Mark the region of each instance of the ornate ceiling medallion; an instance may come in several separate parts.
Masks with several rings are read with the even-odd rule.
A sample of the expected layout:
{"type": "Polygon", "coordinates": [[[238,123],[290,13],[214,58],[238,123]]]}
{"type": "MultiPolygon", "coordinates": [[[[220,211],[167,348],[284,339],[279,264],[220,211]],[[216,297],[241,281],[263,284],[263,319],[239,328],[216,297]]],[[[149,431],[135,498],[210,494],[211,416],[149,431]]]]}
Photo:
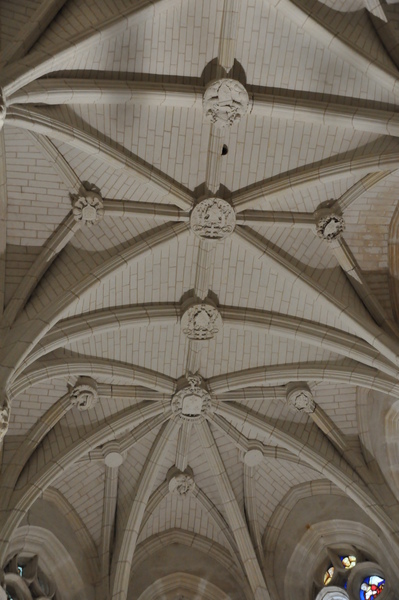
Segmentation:
{"type": "Polygon", "coordinates": [[[306,383],[298,383],[296,384],[289,384],[287,387],[287,392],[286,397],[289,408],[294,412],[303,412],[309,414],[314,413],[316,406],[313,397],[312,393],[306,383]]]}
{"type": "Polygon", "coordinates": [[[98,397],[97,384],[92,378],[88,377],[80,377],[71,392],[71,402],[72,406],[76,406],[79,411],[84,411],[89,410],[95,406],[98,401],[98,397]]]}
{"type": "Polygon", "coordinates": [[[189,385],[180,390],[172,397],[171,406],[172,410],[175,415],[179,415],[182,420],[194,421],[202,419],[204,415],[212,410],[212,404],[210,395],[203,386],[203,378],[199,375],[189,375],[187,378],[189,385]]]}
{"type": "Polygon", "coordinates": [[[192,494],[195,488],[195,483],[193,477],[189,473],[183,472],[177,472],[169,479],[169,492],[173,494],[184,498],[192,494]]]}
{"type": "Polygon", "coordinates": [[[235,80],[229,79],[221,79],[211,83],[205,91],[203,99],[203,106],[205,118],[219,128],[230,126],[239,121],[246,113],[248,109],[249,99],[247,91],[241,83],[235,80]]]}
{"type": "Polygon", "coordinates": [[[323,239],[329,242],[333,240],[338,239],[342,234],[345,228],[345,223],[343,218],[341,215],[334,213],[330,213],[319,217],[316,226],[318,236],[323,239]]]}
{"type": "Polygon", "coordinates": [[[189,339],[200,340],[208,340],[213,338],[215,334],[217,334],[222,325],[222,320],[219,311],[214,307],[210,305],[202,303],[198,303],[191,306],[185,311],[181,319],[182,331],[189,339]]]}
{"type": "Polygon", "coordinates": [[[190,225],[192,230],[198,237],[206,239],[213,239],[217,240],[226,238],[233,233],[236,222],[235,212],[231,205],[225,200],[217,198],[206,198],[198,203],[191,212],[190,225]]]}
{"type": "Polygon", "coordinates": [[[100,220],[103,217],[104,213],[102,198],[100,193],[92,189],[86,190],[81,194],[72,195],[73,205],[73,214],[75,219],[90,227],[100,220]]]}

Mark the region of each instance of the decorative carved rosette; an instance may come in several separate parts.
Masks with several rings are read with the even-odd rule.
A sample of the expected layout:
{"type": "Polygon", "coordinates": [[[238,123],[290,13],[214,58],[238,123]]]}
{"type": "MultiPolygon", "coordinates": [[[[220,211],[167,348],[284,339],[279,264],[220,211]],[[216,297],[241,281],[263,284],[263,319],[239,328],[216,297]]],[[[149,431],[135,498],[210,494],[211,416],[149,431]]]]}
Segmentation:
{"type": "Polygon", "coordinates": [[[345,224],[344,220],[342,216],[336,213],[329,213],[319,218],[316,225],[317,233],[320,238],[330,242],[333,240],[338,239],[342,234],[345,228],[345,224]]]}
{"type": "Polygon", "coordinates": [[[6,104],[5,97],[4,97],[2,89],[0,87],[0,132],[3,127],[5,121],[6,113],[6,104]]]}
{"type": "Polygon", "coordinates": [[[305,383],[299,383],[297,384],[291,384],[287,386],[287,392],[286,397],[288,405],[293,412],[303,412],[309,414],[314,413],[316,406],[313,397],[312,393],[309,388],[305,383]]]}
{"type": "Polygon", "coordinates": [[[232,125],[240,120],[246,113],[248,109],[249,101],[248,93],[242,84],[236,80],[228,79],[223,79],[212,82],[205,91],[203,99],[203,106],[205,118],[217,127],[221,128],[232,125]]]}
{"type": "Polygon", "coordinates": [[[90,189],[85,189],[83,193],[81,194],[72,195],[73,205],[73,214],[76,220],[81,222],[90,227],[100,220],[104,214],[103,204],[101,195],[93,185],[90,189]]]}
{"type": "Polygon", "coordinates": [[[190,474],[186,473],[180,472],[171,477],[169,481],[169,491],[173,494],[177,495],[181,497],[186,497],[190,495],[194,491],[195,487],[195,483],[193,478],[190,474]]]}
{"type": "Polygon", "coordinates": [[[2,442],[8,430],[10,417],[10,403],[8,398],[6,395],[5,400],[3,406],[0,410],[0,443],[2,442]]]}
{"type": "Polygon", "coordinates": [[[194,421],[202,419],[205,414],[212,411],[212,403],[210,394],[202,387],[203,383],[202,377],[198,375],[189,375],[187,378],[189,385],[181,389],[172,397],[171,404],[172,411],[175,415],[179,415],[182,420],[194,421]]]}
{"type": "Polygon", "coordinates": [[[182,317],[181,322],[183,332],[189,339],[200,340],[205,340],[212,339],[222,326],[222,321],[219,311],[214,307],[210,305],[202,303],[198,303],[191,306],[185,311],[182,317]]]}
{"type": "Polygon", "coordinates": [[[71,392],[71,404],[77,407],[79,411],[84,411],[89,410],[95,406],[98,401],[98,397],[97,384],[92,378],[88,377],[80,377],[71,392]]]}
{"type": "Polygon", "coordinates": [[[222,199],[216,198],[208,198],[199,202],[192,211],[190,219],[190,224],[192,231],[201,238],[208,239],[223,239],[229,236],[235,230],[236,219],[234,210],[228,202],[222,199]]]}

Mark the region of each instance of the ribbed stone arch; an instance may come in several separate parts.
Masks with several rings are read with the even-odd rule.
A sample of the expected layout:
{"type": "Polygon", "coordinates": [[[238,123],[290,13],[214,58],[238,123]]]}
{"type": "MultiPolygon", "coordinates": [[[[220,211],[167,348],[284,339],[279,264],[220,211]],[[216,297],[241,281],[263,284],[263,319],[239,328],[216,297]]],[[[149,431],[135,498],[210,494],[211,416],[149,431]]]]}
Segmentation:
{"type": "Polygon", "coordinates": [[[237,212],[243,211],[252,208],[263,198],[271,198],[276,199],[290,191],[299,191],[321,183],[328,183],[337,179],[355,174],[361,177],[373,172],[392,171],[399,168],[399,155],[396,151],[387,153],[367,155],[350,159],[346,158],[339,160],[333,159],[327,160],[322,163],[314,163],[299,169],[283,173],[233,193],[232,198],[233,204],[237,212]]]}
{"type": "Polygon", "coordinates": [[[62,600],[66,600],[72,596],[68,595],[72,593],[73,597],[81,597],[85,600],[89,600],[86,591],[86,586],[72,557],[64,546],[50,530],[31,525],[24,525],[14,533],[10,542],[5,562],[10,559],[16,554],[39,555],[39,566],[45,565],[44,571],[53,579],[57,586],[57,596],[62,600]]]}
{"type": "Polygon", "coordinates": [[[114,148],[105,142],[78,128],[74,127],[47,115],[37,110],[13,107],[7,114],[7,123],[16,127],[26,129],[67,143],[83,151],[90,156],[94,156],[117,170],[124,171],[141,182],[148,183],[155,187],[158,193],[174,203],[182,209],[191,209],[193,201],[191,194],[168,176],[152,166],[148,165],[141,161],[114,148]]]}
{"type": "Polygon", "coordinates": [[[3,88],[6,96],[10,95],[30,82],[51,72],[61,70],[65,63],[100,43],[121,35],[132,26],[149,19],[153,19],[160,9],[166,11],[176,5],[176,0],[163,0],[149,5],[146,0],[142,0],[133,6],[121,11],[115,16],[101,24],[94,26],[87,24],[84,33],[75,35],[68,41],[52,47],[50,51],[32,50],[27,56],[6,68],[2,74],[0,84],[3,88]]]}
{"type": "Polygon", "coordinates": [[[397,559],[377,533],[361,522],[356,522],[337,518],[330,520],[322,521],[313,525],[304,534],[292,554],[287,566],[284,584],[284,597],[288,600],[297,600],[298,596],[307,600],[313,600],[310,594],[313,582],[313,578],[325,551],[329,546],[352,545],[376,559],[379,563],[384,565],[384,570],[392,585],[393,589],[397,588],[399,581],[397,574],[397,559]]]}
{"type": "Polygon", "coordinates": [[[287,449],[307,462],[309,466],[322,474],[344,492],[350,498],[377,524],[392,543],[392,547],[399,558],[399,541],[396,532],[397,528],[395,524],[381,507],[351,467],[341,457],[325,439],[324,446],[319,445],[317,449],[312,447],[310,440],[302,441],[271,422],[254,414],[235,403],[222,403],[216,407],[216,412],[229,419],[244,423],[251,427],[253,434],[258,433],[266,437],[265,442],[279,445],[287,449]]]}
{"type": "Polygon", "coordinates": [[[90,434],[74,443],[63,451],[50,462],[45,465],[29,479],[23,490],[14,491],[9,502],[9,508],[10,512],[0,532],[1,543],[0,548],[0,562],[3,562],[8,542],[13,532],[25,514],[42,492],[50,486],[64,471],[68,467],[84,456],[91,450],[104,443],[115,438],[128,430],[138,426],[144,421],[153,419],[159,415],[163,416],[161,421],[167,421],[172,415],[169,402],[150,403],[140,404],[114,415],[105,422],[94,428],[90,434]]]}
{"type": "Polygon", "coordinates": [[[161,598],[167,600],[171,600],[181,595],[189,600],[193,600],[199,596],[205,600],[229,600],[229,596],[223,592],[220,588],[203,578],[182,572],[177,572],[158,579],[141,594],[138,600],[158,600],[161,598]]]}
{"type": "MultiPolygon", "coordinates": [[[[279,337],[291,339],[310,344],[356,360],[369,366],[375,367],[392,376],[397,375],[397,368],[380,355],[378,351],[362,339],[332,327],[296,317],[259,310],[219,306],[218,308],[225,326],[245,330],[259,331],[260,326],[263,331],[279,337]]],[[[147,326],[151,324],[162,325],[176,324],[180,323],[181,308],[180,304],[153,304],[116,307],[95,311],[81,316],[71,317],[57,323],[39,342],[21,366],[18,372],[50,352],[69,343],[107,332],[111,332],[122,328],[147,326]]]]}
{"type": "Polygon", "coordinates": [[[29,325],[16,323],[5,337],[2,355],[2,359],[4,367],[0,383],[0,389],[6,389],[7,385],[15,370],[22,362],[27,355],[56,322],[60,319],[68,308],[80,297],[113,275],[120,269],[124,268],[135,260],[142,260],[152,253],[154,249],[187,232],[187,224],[169,224],[150,231],[139,241],[129,248],[100,265],[71,288],[60,296],[57,303],[46,307],[31,318],[29,325]]]}
{"type": "Polygon", "coordinates": [[[273,513],[268,523],[262,538],[262,546],[264,554],[264,568],[267,578],[269,588],[278,598],[278,584],[274,576],[274,563],[275,555],[280,533],[283,528],[285,522],[294,506],[302,499],[324,494],[333,495],[340,497],[346,497],[346,494],[328,480],[316,480],[298,485],[290,489],[276,508],[273,513]]]}
{"type": "Polygon", "coordinates": [[[215,394],[225,394],[233,390],[238,390],[256,386],[278,386],[294,381],[321,381],[335,383],[341,383],[373,389],[395,397],[399,394],[399,385],[395,379],[381,374],[376,370],[362,365],[353,361],[352,365],[341,365],[321,363],[295,363],[291,365],[280,365],[255,368],[213,377],[209,381],[209,389],[215,394]]]}
{"type": "Polygon", "coordinates": [[[242,577],[242,573],[237,570],[237,567],[227,550],[213,540],[211,540],[201,535],[197,534],[181,529],[169,529],[150,537],[138,545],[134,557],[132,564],[132,576],[138,570],[145,560],[153,555],[161,549],[173,544],[180,544],[187,547],[196,549],[205,554],[225,568],[230,574],[232,578],[243,591],[247,600],[253,599],[253,596],[246,580],[242,577]]]}
{"type": "Polygon", "coordinates": [[[172,394],[175,389],[175,382],[172,378],[157,372],[142,367],[124,363],[118,361],[88,356],[47,360],[45,364],[37,362],[28,371],[23,373],[10,387],[10,394],[12,398],[26,391],[30,386],[39,384],[50,379],[68,376],[90,375],[95,378],[103,376],[123,378],[132,385],[140,385],[158,392],[172,394]]]}

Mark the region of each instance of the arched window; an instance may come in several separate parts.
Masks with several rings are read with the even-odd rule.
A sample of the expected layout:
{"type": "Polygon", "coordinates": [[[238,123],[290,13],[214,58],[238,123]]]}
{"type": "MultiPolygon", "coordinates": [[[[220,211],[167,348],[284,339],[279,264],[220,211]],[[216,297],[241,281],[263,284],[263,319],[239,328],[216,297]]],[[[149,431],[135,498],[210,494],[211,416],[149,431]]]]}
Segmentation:
{"type": "Polygon", "coordinates": [[[34,600],[39,597],[42,600],[52,600],[55,595],[55,586],[42,571],[38,565],[38,555],[27,558],[16,555],[10,560],[5,569],[5,574],[4,578],[7,596],[9,600],[34,600]]]}
{"type": "Polygon", "coordinates": [[[314,600],[373,600],[378,597],[378,600],[383,600],[390,597],[389,588],[382,569],[379,565],[372,561],[371,557],[365,555],[358,549],[351,547],[339,549],[340,550],[328,548],[327,552],[328,558],[323,561],[315,577],[315,583],[318,592],[314,600]]]}

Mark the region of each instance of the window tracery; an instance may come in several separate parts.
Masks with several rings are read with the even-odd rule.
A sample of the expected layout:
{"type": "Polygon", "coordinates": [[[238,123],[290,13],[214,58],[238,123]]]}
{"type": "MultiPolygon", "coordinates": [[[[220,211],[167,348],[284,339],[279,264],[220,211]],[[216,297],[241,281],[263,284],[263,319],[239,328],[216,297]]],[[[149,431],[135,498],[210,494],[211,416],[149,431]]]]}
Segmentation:
{"type": "Polygon", "coordinates": [[[380,566],[356,548],[343,548],[339,551],[329,548],[327,552],[328,557],[322,564],[315,579],[318,590],[315,600],[321,600],[326,598],[356,600],[372,600],[378,596],[378,600],[382,600],[390,597],[384,574],[380,566]]]}
{"type": "Polygon", "coordinates": [[[4,577],[4,581],[6,593],[9,600],[33,600],[37,599],[44,600],[52,600],[55,595],[55,586],[42,571],[38,565],[38,555],[27,558],[15,555],[8,563],[5,569],[4,577]]]}

